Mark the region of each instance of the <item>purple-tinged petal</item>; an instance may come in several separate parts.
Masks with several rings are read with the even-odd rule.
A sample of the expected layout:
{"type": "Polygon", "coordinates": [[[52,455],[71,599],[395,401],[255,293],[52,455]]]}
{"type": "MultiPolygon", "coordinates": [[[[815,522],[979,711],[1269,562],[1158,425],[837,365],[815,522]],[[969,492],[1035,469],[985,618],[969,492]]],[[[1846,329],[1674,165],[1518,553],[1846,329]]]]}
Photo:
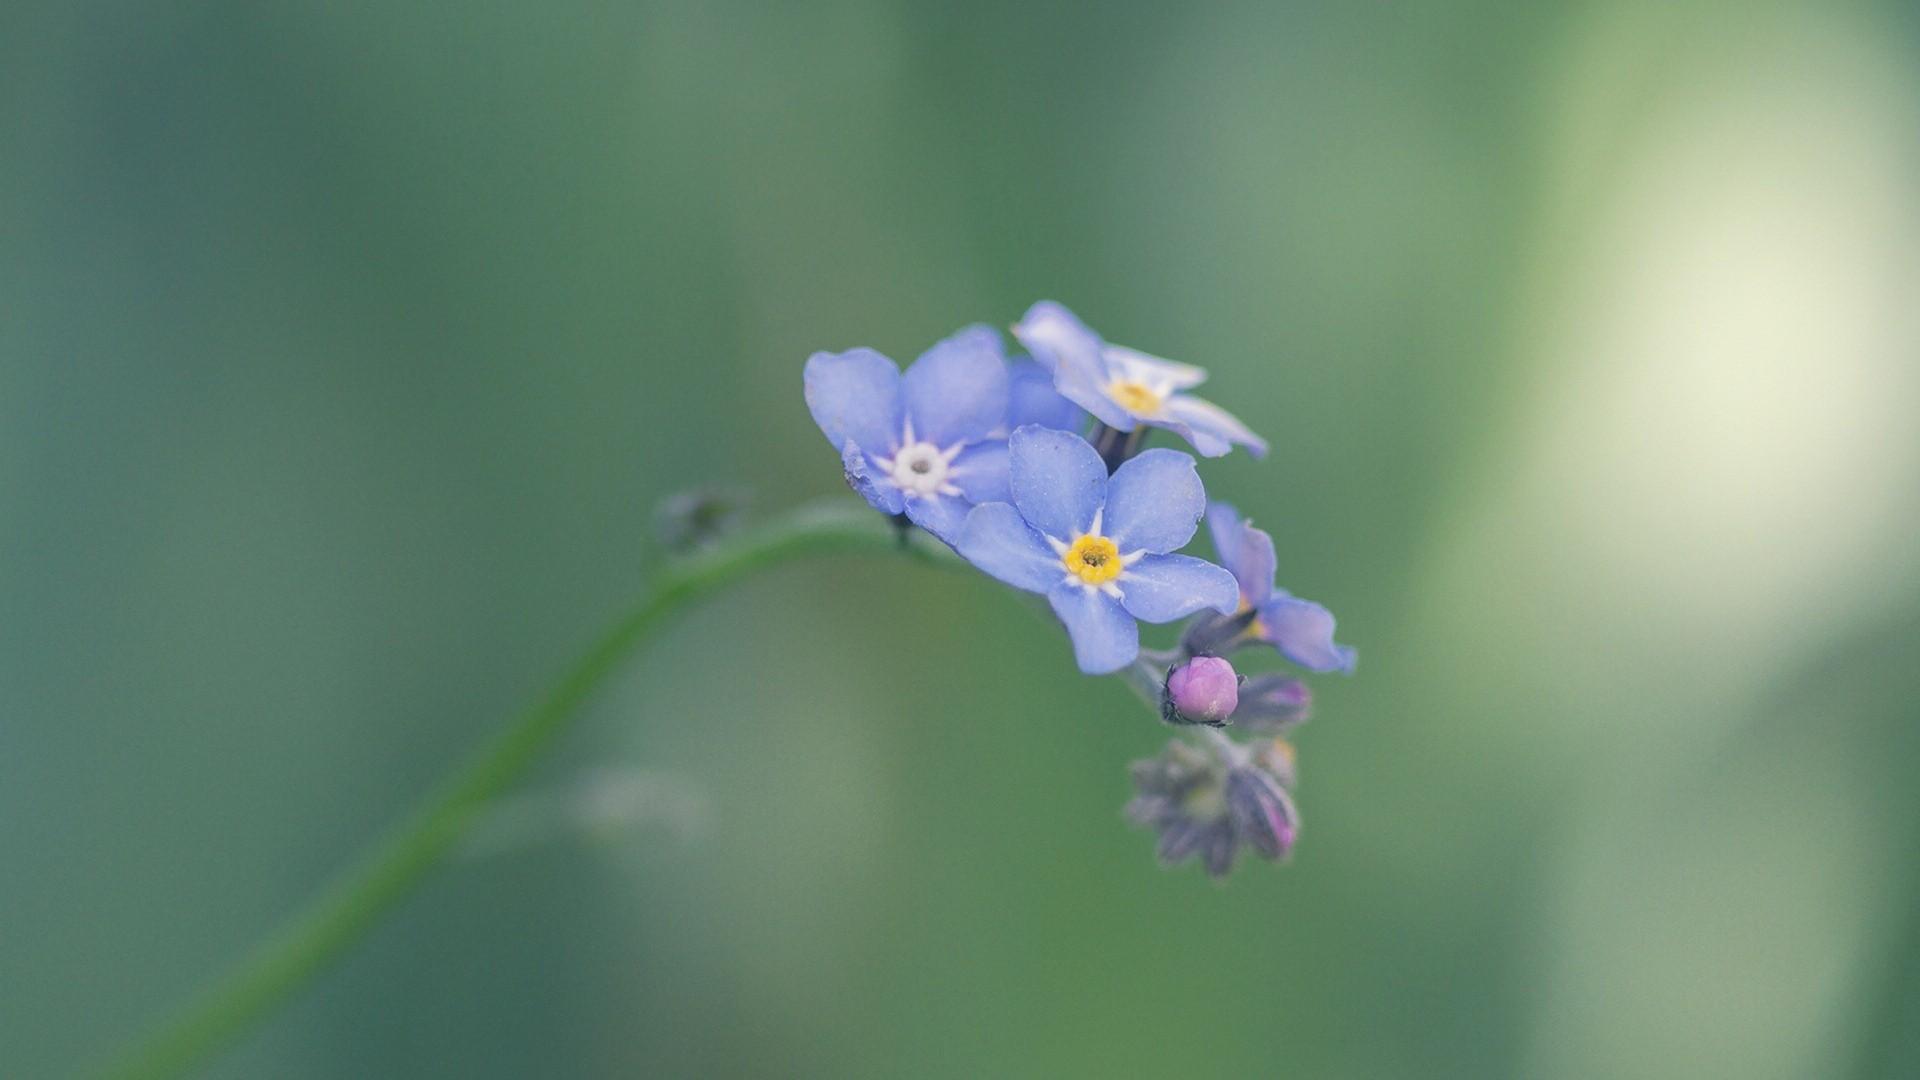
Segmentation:
{"type": "Polygon", "coordinates": [[[959,488],[967,501],[974,504],[1011,501],[1009,474],[1010,452],[1006,441],[995,439],[969,446],[956,457],[947,475],[950,481],[959,488]]]}
{"type": "Polygon", "coordinates": [[[1053,376],[1039,363],[1029,359],[1014,362],[1009,374],[1009,400],[1006,424],[1007,431],[1029,424],[1062,431],[1081,432],[1087,425],[1087,413],[1056,390],[1053,376]]]}
{"type": "Polygon", "coordinates": [[[1216,822],[1205,823],[1182,819],[1178,819],[1168,823],[1162,832],[1157,846],[1157,858],[1166,865],[1174,865],[1192,856],[1209,837],[1224,823],[1216,822]]]}
{"type": "Polygon", "coordinates": [[[1016,430],[1010,438],[1010,482],[1013,501],[1027,521],[1049,537],[1065,541],[1090,529],[1095,515],[1102,509],[1107,497],[1107,470],[1098,453],[1081,436],[1027,425],[1016,430]]]}
{"type": "Polygon", "coordinates": [[[1227,571],[1197,558],[1181,555],[1147,555],[1126,569],[1117,582],[1122,592],[1124,607],[1135,617],[1150,623],[1165,623],[1208,608],[1228,614],[1237,608],[1239,594],[1237,584],[1227,571]]]}
{"type": "Polygon", "coordinates": [[[1323,605],[1281,594],[1259,608],[1258,631],[1262,639],[1271,643],[1288,659],[1310,671],[1351,673],[1358,658],[1354,649],[1334,643],[1335,619],[1323,605]]]}
{"type": "Polygon", "coordinates": [[[970,511],[953,546],[967,560],[986,573],[1006,583],[1031,592],[1047,593],[1064,577],[1063,565],[1041,535],[1026,523],[1014,507],[1005,503],[986,503],[970,511]]]}
{"type": "Polygon", "coordinates": [[[1180,548],[1192,539],[1206,505],[1204,490],[1191,455],[1168,449],[1150,449],[1125,462],[1114,472],[1108,483],[1103,530],[1124,553],[1145,550],[1160,555],[1180,548]]]}
{"type": "Polygon", "coordinates": [[[916,439],[944,448],[957,443],[983,440],[1004,421],[1008,405],[1008,377],[1000,335],[984,325],[967,327],[933,346],[908,369],[902,381],[906,417],[912,420],[916,439]]]}
{"type": "Polygon", "coordinates": [[[1283,674],[1266,674],[1249,679],[1240,689],[1239,706],[1231,719],[1235,727],[1251,732],[1270,733],[1283,731],[1306,720],[1311,709],[1311,691],[1301,680],[1283,674]]]}
{"type": "Polygon", "coordinates": [[[807,361],[803,375],[806,402],[817,424],[835,449],[842,449],[849,440],[871,454],[888,455],[897,447],[904,417],[899,371],[892,361],[872,349],[860,348],[841,353],[816,353],[807,361]]]}
{"type": "Polygon", "coordinates": [[[1238,836],[1228,821],[1221,821],[1212,828],[1201,854],[1202,863],[1209,876],[1216,878],[1223,877],[1231,871],[1238,854],[1238,836]]]}
{"type": "Polygon", "coordinates": [[[1295,839],[1297,815],[1290,799],[1277,780],[1256,768],[1241,768],[1230,771],[1226,783],[1226,798],[1235,829],[1257,853],[1268,859],[1278,859],[1287,853],[1295,839]]]}
{"type": "Polygon", "coordinates": [[[1134,417],[1106,394],[1108,379],[1102,339],[1063,306],[1051,301],[1042,301],[1033,305],[1012,332],[1028,348],[1035,360],[1052,373],[1056,387],[1063,396],[1091,412],[1100,421],[1119,430],[1130,431],[1134,426],[1134,417]]]}
{"type": "Polygon", "coordinates": [[[844,477],[850,488],[860,495],[874,508],[888,514],[897,514],[903,512],[905,500],[901,491],[883,478],[877,476],[866,454],[852,440],[848,440],[842,450],[844,477]]]}
{"type": "Polygon", "coordinates": [[[1114,673],[1132,663],[1139,653],[1138,625],[1119,602],[1099,591],[1061,582],[1048,592],[1048,599],[1054,611],[1067,628],[1079,667],[1084,673],[1097,675],[1114,673]]]}
{"type": "Polygon", "coordinates": [[[1268,449],[1267,443],[1231,414],[1207,401],[1190,395],[1180,394],[1166,399],[1159,416],[1151,423],[1173,430],[1194,445],[1196,451],[1205,457],[1219,457],[1228,454],[1234,444],[1244,444],[1255,458],[1264,457],[1268,449]]]}
{"type": "Polygon", "coordinates": [[[1255,608],[1268,600],[1272,593],[1277,562],[1271,536],[1263,531],[1252,527],[1231,504],[1216,501],[1208,508],[1207,519],[1213,544],[1223,566],[1231,572],[1239,583],[1243,604],[1255,608]]]}
{"type": "Polygon", "coordinates": [[[973,507],[963,497],[935,494],[915,496],[905,499],[905,512],[910,520],[949,546],[954,546],[973,507]]]}

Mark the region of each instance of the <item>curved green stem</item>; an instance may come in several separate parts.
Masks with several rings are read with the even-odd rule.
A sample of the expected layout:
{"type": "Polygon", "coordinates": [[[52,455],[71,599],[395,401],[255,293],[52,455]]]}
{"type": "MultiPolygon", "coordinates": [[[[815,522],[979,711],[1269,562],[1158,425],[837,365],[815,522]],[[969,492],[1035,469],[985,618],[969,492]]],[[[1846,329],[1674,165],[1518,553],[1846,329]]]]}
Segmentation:
{"type": "Polygon", "coordinates": [[[514,783],[569,724],[585,701],[664,621],[691,603],[762,568],[803,555],[843,552],[897,553],[934,563],[955,562],[947,551],[904,541],[886,521],[863,506],[842,503],[801,509],[755,529],[740,533],[669,567],[646,596],[574,663],[546,696],[518,715],[503,732],[476,750],[414,813],[391,829],[358,863],[347,868],[314,900],[178,1016],[105,1071],[116,1078],[177,1076],[263,1019],[279,1003],[360,939],[383,914],[412,892],[466,832],[490,800],[514,783]]]}

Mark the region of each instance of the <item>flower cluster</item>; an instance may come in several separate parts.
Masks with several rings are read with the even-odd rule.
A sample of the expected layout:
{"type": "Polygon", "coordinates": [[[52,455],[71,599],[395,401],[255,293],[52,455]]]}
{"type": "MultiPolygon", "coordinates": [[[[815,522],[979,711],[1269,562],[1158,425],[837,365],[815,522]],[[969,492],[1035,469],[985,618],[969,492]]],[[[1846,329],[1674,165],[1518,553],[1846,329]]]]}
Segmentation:
{"type": "Polygon", "coordinates": [[[1285,857],[1298,834],[1292,748],[1280,735],[1306,719],[1311,697],[1301,680],[1281,672],[1242,677],[1228,658],[1246,649],[1267,650],[1310,672],[1352,672],[1356,654],[1333,640],[1334,619],[1326,609],[1277,587],[1273,541],[1226,503],[1209,503],[1191,453],[1143,446],[1150,429],[1166,430],[1202,457],[1222,457],[1238,445],[1261,457],[1268,446],[1233,415],[1189,392],[1206,380],[1205,370],[1106,342],[1060,304],[1042,301],[1012,327],[1029,356],[1009,357],[998,334],[983,325],[965,328],[922,354],[905,372],[871,348],[813,355],[805,366],[807,407],[841,461],[847,484],[877,510],[934,536],[983,572],[1011,586],[1043,596],[1066,631],[1081,672],[1123,675],[1155,704],[1163,721],[1184,731],[1159,758],[1136,763],[1129,818],[1158,832],[1160,857],[1169,864],[1197,856],[1212,876],[1228,872],[1243,846],[1270,860],[1285,857]],[[1173,652],[1143,651],[1138,624],[1190,619],[1173,652]],[[1182,553],[1206,519],[1218,563],[1182,553]],[[1254,736],[1244,744],[1226,736],[1229,726],[1254,736]]]}

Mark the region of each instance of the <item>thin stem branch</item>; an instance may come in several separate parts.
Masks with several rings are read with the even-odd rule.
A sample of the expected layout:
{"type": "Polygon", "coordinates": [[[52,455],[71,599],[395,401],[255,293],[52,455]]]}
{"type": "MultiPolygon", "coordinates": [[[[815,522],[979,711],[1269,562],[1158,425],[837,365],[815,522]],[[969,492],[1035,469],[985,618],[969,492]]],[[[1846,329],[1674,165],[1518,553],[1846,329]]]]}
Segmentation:
{"type": "Polygon", "coordinates": [[[139,1078],[178,1076],[261,1021],[276,1006],[363,937],[382,915],[414,891],[456,844],[491,799],[516,782],[568,726],[590,695],[670,617],[690,604],[758,570],[800,556],[849,552],[896,553],[934,564],[959,564],[949,552],[922,544],[904,544],[885,520],[864,507],[840,503],[804,508],[724,540],[667,568],[648,594],[570,667],[550,691],[475,752],[412,814],[392,828],[358,863],[347,868],[313,901],[181,1013],[109,1067],[105,1076],[139,1078]]]}

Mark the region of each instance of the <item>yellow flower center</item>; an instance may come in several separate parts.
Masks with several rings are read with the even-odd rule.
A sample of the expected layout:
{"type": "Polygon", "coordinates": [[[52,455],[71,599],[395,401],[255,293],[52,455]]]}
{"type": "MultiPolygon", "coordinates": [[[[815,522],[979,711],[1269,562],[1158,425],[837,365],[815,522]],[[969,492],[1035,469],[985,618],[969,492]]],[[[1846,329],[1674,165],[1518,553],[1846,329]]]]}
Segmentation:
{"type": "Polygon", "coordinates": [[[1126,410],[1137,415],[1149,416],[1159,412],[1163,402],[1162,396],[1140,381],[1122,379],[1112,382],[1108,388],[1108,395],[1126,410]]]}
{"type": "MultiPolygon", "coordinates": [[[[1265,639],[1268,634],[1264,621],[1256,616],[1249,623],[1247,632],[1256,638],[1265,639]]],[[[1253,608],[1243,597],[1240,601],[1236,611],[1236,616],[1244,616],[1253,608]]]]}
{"type": "Polygon", "coordinates": [[[1116,545],[1111,539],[1097,535],[1085,535],[1074,541],[1062,557],[1067,572],[1090,586],[1103,585],[1117,578],[1124,569],[1124,563],[1116,545]]]}

